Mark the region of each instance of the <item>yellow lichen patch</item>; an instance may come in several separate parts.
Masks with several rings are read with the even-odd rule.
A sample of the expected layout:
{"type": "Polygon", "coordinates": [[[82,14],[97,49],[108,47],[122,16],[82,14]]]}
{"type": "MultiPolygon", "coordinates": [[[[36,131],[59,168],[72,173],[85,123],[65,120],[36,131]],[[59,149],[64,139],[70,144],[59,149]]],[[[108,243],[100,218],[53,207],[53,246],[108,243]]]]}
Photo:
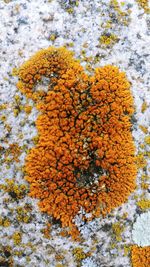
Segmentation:
{"type": "Polygon", "coordinates": [[[148,132],[148,128],[142,125],[139,125],[139,127],[142,131],[143,133],[147,134],[148,132]]]}
{"type": "Polygon", "coordinates": [[[0,111],[3,110],[5,110],[6,109],[8,105],[6,104],[0,104],[0,111]]]}
{"type": "Polygon", "coordinates": [[[18,256],[21,257],[24,252],[25,251],[21,250],[14,249],[13,254],[14,256],[18,256]]]}
{"type": "Polygon", "coordinates": [[[13,143],[11,144],[10,144],[8,149],[6,151],[5,156],[6,162],[15,162],[13,161],[19,162],[19,157],[21,153],[21,148],[17,143],[13,143]]]}
{"type": "Polygon", "coordinates": [[[14,98],[13,109],[14,116],[17,117],[19,114],[22,109],[23,111],[23,106],[21,104],[21,100],[19,96],[17,94],[14,98]]]}
{"type": "Polygon", "coordinates": [[[141,200],[137,202],[137,205],[143,210],[150,209],[150,200],[148,199],[141,199],[141,200]]]}
{"type": "Polygon", "coordinates": [[[109,34],[108,33],[101,35],[101,36],[99,40],[101,44],[107,47],[114,45],[118,40],[118,37],[114,34],[109,34]]]}
{"type": "Polygon", "coordinates": [[[32,140],[35,145],[37,144],[39,140],[39,136],[37,135],[33,137],[32,140]]]}
{"type": "Polygon", "coordinates": [[[72,14],[74,12],[73,8],[69,8],[65,10],[70,14],[72,14]]]}
{"type": "Polygon", "coordinates": [[[32,218],[30,214],[29,215],[29,211],[27,205],[26,205],[22,207],[17,207],[16,210],[16,218],[18,222],[28,223],[31,222],[32,218]]]}
{"type": "Polygon", "coordinates": [[[145,11],[149,13],[150,11],[149,4],[149,0],[136,0],[139,6],[145,10],[145,11]]]}
{"type": "Polygon", "coordinates": [[[141,177],[142,181],[144,182],[149,180],[150,179],[148,175],[143,174],[141,177]]]}
{"type": "Polygon", "coordinates": [[[51,48],[41,50],[19,68],[19,80],[17,85],[20,91],[35,102],[40,114],[37,119],[36,126],[39,134],[36,146],[31,149],[26,159],[25,169],[26,175],[25,179],[30,183],[30,196],[38,198],[41,211],[46,212],[61,221],[63,227],[69,226],[73,237],[78,236],[78,230],[73,223],[73,219],[79,211],[81,207],[87,212],[93,213],[93,217],[110,212],[112,208],[116,207],[126,201],[129,195],[135,188],[136,167],[135,162],[135,149],[131,132],[131,124],[130,120],[134,111],[133,104],[133,100],[130,91],[130,85],[126,78],[125,74],[119,71],[118,68],[110,65],[96,69],[94,76],[88,76],[78,61],[74,59],[71,52],[64,48],[51,48]],[[43,76],[49,80],[48,91],[36,91],[36,84],[42,84],[43,76]]]}
{"type": "Polygon", "coordinates": [[[124,228],[118,221],[116,224],[115,222],[112,226],[113,233],[115,236],[116,241],[121,241],[122,239],[122,234],[124,230],[124,228]]]}
{"type": "Polygon", "coordinates": [[[133,247],[132,245],[131,254],[132,266],[135,267],[149,267],[150,265],[150,246],[144,247],[139,247],[135,245],[133,247]]]}
{"type": "Polygon", "coordinates": [[[1,121],[4,122],[6,121],[6,116],[4,115],[3,114],[0,118],[1,121]]]}
{"type": "Polygon", "coordinates": [[[128,256],[131,250],[131,247],[129,245],[125,245],[124,248],[124,256],[128,256]]]}
{"type": "Polygon", "coordinates": [[[141,183],[141,187],[143,190],[147,190],[149,188],[149,184],[143,183],[141,183]]]}
{"type": "Polygon", "coordinates": [[[24,197],[26,194],[28,190],[27,186],[23,184],[20,185],[16,184],[14,179],[9,180],[9,179],[4,180],[6,181],[6,184],[2,184],[0,185],[0,189],[1,189],[8,193],[10,197],[11,196],[14,200],[25,198],[24,197]]]}
{"type": "Polygon", "coordinates": [[[124,214],[123,212],[122,219],[124,219],[125,221],[125,218],[126,220],[129,214],[126,212],[124,214]]]}
{"type": "Polygon", "coordinates": [[[116,248],[117,244],[115,243],[111,243],[110,245],[110,249],[112,249],[116,248]]]}
{"type": "Polygon", "coordinates": [[[10,220],[6,217],[0,217],[0,226],[7,227],[9,227],[11,224],[10,220]]]}
{"type": "Polygon", "coordinates": [[[144,140],[147,145],[150,145],[150,136],[146,136],[144,140]]]}
{"type": "Polygon", "coordinates": [[[52,41],[56,41],[54,40],[58,37],[54,34],[51,34],[50,36],[50,40],[52,41]]]}
{"type": "Polygon", "coordinates": [[[144,101],[141,108],[141,112],[144,113],[148,107],[147,103],[144,101]]]}
{"type": "Polygon", "coordinates": [[[17,68],[13,68],[12,71],[12,76],[14,76],[18,75],[18,69],[17,68]]]}
{"type": "Polygon", "coordinates": [[[86,258],[86,253],[84,253],[83,248],[79,247],[73,249],[73,254],[76,260],[76,261],[80,261],[86,258]]]}
{"type": "Polygon", "coordinates": [[[145,158],[143,153],[141,152],[137,155],[136,160],[136,162],[139,169],[142,168],[146,167],[147,165],[147,160],[145,158]]]}
{"type": "MultiPolygon", "coordinates": [[[[122,9],[122,7],[123,7],[125,3],[121,4],[119,1],[115,0],[110,0],[110,10],[114,10],[116,14],[116,18],[118,22],[119,24],[119,22],[125,26],[128,26],[130,20],[129,16],[131,12],[130,8],[127,12],[124,12],[122,9]]],[[[110,13],[110,18],[112,17],[113,19],[113,14],[115,13],[110,13]]]]}
{"type": "Polygon", "coordinates": [[[22,240],[22,233],[16,231],[12,236],[13,241],[15,245],[20,245],[20,244],[22,240]]]}

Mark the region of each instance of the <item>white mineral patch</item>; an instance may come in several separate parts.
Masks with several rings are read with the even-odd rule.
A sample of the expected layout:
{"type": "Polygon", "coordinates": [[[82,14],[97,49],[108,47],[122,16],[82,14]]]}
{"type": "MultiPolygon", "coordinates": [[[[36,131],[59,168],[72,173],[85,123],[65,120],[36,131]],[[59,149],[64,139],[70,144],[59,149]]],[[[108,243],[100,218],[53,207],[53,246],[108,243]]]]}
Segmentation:
{"type": "Polygon", "coordinates": [[[133,225],[132,236],[134,243],[142,247],[146,246],[150,246],[150,211],[148,212],[143,214],[139,216],[138,217],[136,221],[133,225]]]}

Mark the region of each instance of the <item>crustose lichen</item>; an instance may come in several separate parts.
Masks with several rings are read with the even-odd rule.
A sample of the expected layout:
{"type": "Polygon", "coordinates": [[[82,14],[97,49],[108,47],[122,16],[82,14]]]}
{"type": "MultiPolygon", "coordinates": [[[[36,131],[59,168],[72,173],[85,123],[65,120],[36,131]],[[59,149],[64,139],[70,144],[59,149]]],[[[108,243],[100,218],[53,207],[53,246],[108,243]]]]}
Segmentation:
{"type": "Polygon", "coordinates": [[[73,223],[73,219],[81,207],[87,212],[93,213],[93,217],[105,214],[115,207],[126,201],[129,194],[134,190],[135,186],[136,167],[134,161],[134,154],[135,150],[132,138],[130,118],[133,113],[133,100],[130,91],[130,85],[126,78],[125,74],[119,71],[118,68],[110,65],[96,69],[93,77],[89,76],[84,72],[83,68],[78,61],[73,58],[72,53],[64,48],[57,48],[51,47],[38,52],[20,67],[19,72],[19,80],[17,86],[27,97],[33,99],[40,114],[36,122],[36,126],[39,134],[39,140],[35,147],[31,150],[26,159],[25,169],[27,174],[25,178],[30,184],[30,195],[39,199],[39,206],[41,210],[60,220],[63,226],[70,226],[76,236],[76,231],[73,223]],[[36,86],[42,81],[43,76],[49,79],[48,90],[36,90],[36,86]]]}

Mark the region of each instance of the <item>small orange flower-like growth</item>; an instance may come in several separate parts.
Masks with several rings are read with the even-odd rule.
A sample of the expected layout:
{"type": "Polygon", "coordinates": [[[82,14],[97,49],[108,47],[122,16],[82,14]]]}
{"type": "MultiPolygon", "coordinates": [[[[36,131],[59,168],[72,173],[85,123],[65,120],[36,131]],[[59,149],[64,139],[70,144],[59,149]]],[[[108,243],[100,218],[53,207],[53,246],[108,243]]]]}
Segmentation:
{"type": "Polygon", "coordinates": [[[72,220],[79,211],[81,207],[87,212],[91,212],[95,216],[109,212],[113,208],[118,206],[127,200],[128,195],[134,190],[135,186],[136,167],[134,161],[134,146],[131,133],[131,126],[130,119],[133,112],[133,100],[129,90],[130,86],[126,78],[124,73],[119,72],[118,68],[110,65],[101,68],[97,68],[94,76],[90,77],[84,72],[83,68],[78,61],[73,58],[72,53],[63,48],[56,48],[52,47],[38,52],[20,67],[18,87],[26,96],[33,99],[40,114],[36,122],[39,135],[39,140],[36,146],[32,149],[27,157],[25,167],[27,174],[26,179],[30,184],[30,195],[39,199],[39,205],[41,210],[53,216],[62,222],[62,226],[73,226],[72,220]],[[39,84],[44,82],[44,77],[48,82],[48,86],[47,90],[39,90],[39,84]]]}
{"type": "Polygon", "coordinates": [[[139,247],[135,245],[136,246],[132,246],[131,254],[132,264],[133,267],[149,267],[150,265],[150,246],[143,247],[139,247]]]}

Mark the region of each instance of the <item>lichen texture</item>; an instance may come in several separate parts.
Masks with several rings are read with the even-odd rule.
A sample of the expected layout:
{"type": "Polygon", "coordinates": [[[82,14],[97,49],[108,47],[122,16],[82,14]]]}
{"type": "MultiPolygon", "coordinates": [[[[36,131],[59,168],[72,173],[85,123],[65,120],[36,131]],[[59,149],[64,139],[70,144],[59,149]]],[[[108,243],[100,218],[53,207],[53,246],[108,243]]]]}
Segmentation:
{"type": "Polygon", "coordinates": [[[39,114],[36,123],[39,135],[39,139],[36,146],[32,148],[26,159],[25,169],[26,173],[26,179],[30,184],[30,195],[39,199],[39,206],[42,212],[46,212],[61,221],[63,227],[69,225],[73,232],[74,227],[73,220],[81,207],[88,213],[91,213],[93,217],[106,214],[113,208],[118,206],[127,200],[130,193],[134,190],[135,186],[136,167],[134,161],[134,146],[131,131],[131,124],[130,120],[134,111],[133,106],[133,100],[130,91],[130,85],[126,78],[125,74],[119,71],[118,68],[110,65],[96,69],[94,76],[89,76],[84,72],[83,68],[78,61],[73,58],[72,53],[64,48],[57,48],[51,47],[38,52],[20,67],[19,72],[19,80],[17,86],[27,97],[32,99],[36,104],[39,114]],[[49,83],[46,89],[38,89],[45,80],[49,83]]]}
{"type": "Polygon", "coordinates": [[[134,267],[149,267],[150,265],[150,246],[144,247],[133,246],[131,251],[132,265],[134,267]]]}

